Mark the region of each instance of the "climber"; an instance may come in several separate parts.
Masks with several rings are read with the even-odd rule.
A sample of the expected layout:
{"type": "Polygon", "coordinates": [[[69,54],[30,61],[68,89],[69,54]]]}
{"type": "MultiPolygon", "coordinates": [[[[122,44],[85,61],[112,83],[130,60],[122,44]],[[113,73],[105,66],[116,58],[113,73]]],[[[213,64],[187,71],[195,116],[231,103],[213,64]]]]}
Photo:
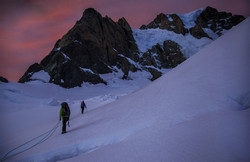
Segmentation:
{"type": "Polygon", "coordinates": [[[84,113],[84,109],[85,107],[87,109],[86,105],[84,101],[82,101],[81,104],[81,109],[82,109],[81,113],[83,114],[84,113]]]}
{"type": "Polygon", "coordinates": [[[66,133],[66,125],[67,121],[69,122],[70,113],[70,109],[67,103],[66,102],[62,102],[64,103],[61,103],[61,107],[59,115],[60,121],[62,117],[63,119],[62,124],[63,122],[62,130],[62,134],[66,133]]]}

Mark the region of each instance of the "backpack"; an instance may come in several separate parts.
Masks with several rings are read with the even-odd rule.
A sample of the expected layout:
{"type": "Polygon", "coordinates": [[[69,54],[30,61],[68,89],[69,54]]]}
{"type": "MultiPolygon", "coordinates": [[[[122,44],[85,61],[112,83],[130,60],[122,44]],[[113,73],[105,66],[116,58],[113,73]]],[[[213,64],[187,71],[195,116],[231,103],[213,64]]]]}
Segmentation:
{"type": "Polygon", "coordinates": [[[69,118],[70,114],[70,110],[68,104],[65,102],[64,102],[61,104],[62,108],[62,116],[68,116],[69,118]]]}
{"type": "Polygon", "coordinates": [[[87,107],[85,105],[85,102],[83,100],[81,103],[81,108],[87,107]]]}

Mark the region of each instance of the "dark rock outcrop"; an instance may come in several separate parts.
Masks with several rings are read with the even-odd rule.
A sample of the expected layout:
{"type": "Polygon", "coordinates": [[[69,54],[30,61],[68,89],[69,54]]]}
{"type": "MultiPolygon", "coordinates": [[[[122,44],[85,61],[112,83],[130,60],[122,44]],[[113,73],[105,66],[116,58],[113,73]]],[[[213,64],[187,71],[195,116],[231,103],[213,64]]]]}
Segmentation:
{"type": "Polygon", "coordinates": [[[153,48],[147,51],[147,52],[143,54],[143,56],[140,61],[141,64],[145,66],[153,66],[156,68],[173,68],[177,66],[179,64],[186,60],[186,59],[180,49],[181,48],[176,42],[169,40],[167,40],[163,42],[163,46],[162,46],[158,44],[152,47],[153,48]]]}
{"type": "Polygon", "coordinates": [[[23,76],[20,78],[18,82],[20,83],[29,82],[27,81],[32,81],[32,80],[31,78],[34,73],[39,71],[43,70],[42,66],[40,64],[36,63],[34,63],[34,64],[30,66],[23,76]]]}
{"type": "Polygon", "coordinates": [[[202,13],[197,17],[196,21],[195,21],[197,25],[201,26],[203,28],[208,28],[212,30],[217,34],[220,36],[221,35],[223,30],[228,30],[230,29],[241,22],[245,19],[243,16],[237,15],[232,15],[231,13],[223,12],[219,12],[214,8],[210,7],[206,7],[202,13]]]}
{"type": "Polygon", "coordinates": [[[152,47],[153,48],[144,53],[140,60],[140,65],[141,63],[144,67],[144,69],[145,69],[151,73],[152,77],[150,80],[152,80],[152,81],[162,76],[162,72],[156,69],[167,68],[173,68],[180,64],[181,63],[187,59],[183,56],[183,55],[180,49],[181,48],[176,42],[169,40],[163,42],[163,46],[162,46],[159,44],[156,45],[152,47]]]}
{"type": "Polygon", "coordinates": [[[152,78],[149,79],[152,81],[153,81],[157,79],[162,76],[162,72],[161,72],[154,68],[148,67],[146,67],[147,71],[149,71],[151,73],[152,77],[152,78]]]}
{"type": "Polygon", "coordinates": [[[138,71],[136,70],[141,70],[134,65],[137,63],[133,62],[135,63],[130,63],[132,62],[127,59],[130,59],[120,54],[119,56],[118,54],[117,60],[118,64],[117,65],[118,68],[122,70],[124,74],[122,78],[124,79],[128,79],[128,75],[129,71],[134,72],[138,71]]]}
{"type": "Polygon", "coordinates": [[[158,15],[157,16],[151,23],[150,22],[147,26],[145,25],[141,26],[140,29],[156,28],[165,29],[171,31],[172,31],[178,34],[182,34],[184,35],[189,32],[188,31],[185,27],[182,21],[178,15],[174,14],[166,15],[162,13],[158,15]]]}
{"type": "Polygon", "coordinates": [[[169,65],[172,69],[173,68],[180,64],[181,63],[186,60],[181,51],[180,50],[180,46],[175,42],[168,40],[163,42],[163,48],[168,57],[167,60],[168,58],[169,65]]]}
{"type": "Polygon", "coordinates": [[[8,83],[8,80],[5,78],[1,76],[0,77],[0,82],[7,83],[8,83]]]}
{"type": "Polygon", "coordinates": [[[209,37],[207,33],[205,33],[201,26],[197,24],[198,25],[196,25],[193,27],[189,29],[191,35],[196,38],[201,39],[199,38],[206,37],[211,39],[213,38],[209,37]]]}

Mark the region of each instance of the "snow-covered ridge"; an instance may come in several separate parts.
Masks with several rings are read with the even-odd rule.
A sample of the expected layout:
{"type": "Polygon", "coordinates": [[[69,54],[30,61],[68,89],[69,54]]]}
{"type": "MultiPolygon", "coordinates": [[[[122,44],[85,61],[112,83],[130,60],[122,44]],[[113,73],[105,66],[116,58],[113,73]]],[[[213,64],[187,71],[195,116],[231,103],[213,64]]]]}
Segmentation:
{"type": "Polygon", "coordinates": [[[195,21],[200,14],[206,9],[204,8],[203,8],[193,11],[190,12],[185,14],[177,14],[181,19],[183,22],[186,28],[191,28],[195,26],[196,25],[195,21]]]}

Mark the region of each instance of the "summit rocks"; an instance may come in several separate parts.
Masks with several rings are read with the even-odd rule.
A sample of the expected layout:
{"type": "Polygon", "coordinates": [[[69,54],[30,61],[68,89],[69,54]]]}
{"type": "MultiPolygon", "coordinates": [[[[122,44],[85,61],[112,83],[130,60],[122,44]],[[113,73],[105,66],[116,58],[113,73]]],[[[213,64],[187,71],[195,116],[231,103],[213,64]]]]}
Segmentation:
{"type": "MultiPolygon", "coordinates": [[[[188,33],[189,33],[196,38],[201,39],[199,38],[206,37],[212,39],[212,38],[208,36],[206,32],[202,29],[205,28],[210,29],[220,36],[221,35],[223,30],[228,30],[230,29],[241,22],[245,19],[243,16],[239,15],[232,15],[231,13],[223,12],[218,12],[215,8],[209,7],[207,7],[197,12],[201,12],[195,21],[192,27],[188,25],[183,23],[183,21],[187,21],[182,19],[183,15],[179,14],[164,14],[162,13],[157,16],[152,22],[147,25],[143,25],[139,28],[142,29],[147,29],[158,28],[173,31],[178,34],[182,34],[184,35],[188,33]]],[[[198,13],[194,12],[189,15],[190,17],[195,16],[193,15],[198,13]]]]}
{"type": "Polygon", "coordinates": [[[146,26],[147,25],[143,25],[140,29],[144,29],[155,28],[165,29],[171,31],[173,31],[178,34],[182,34],[184,35],[189,32],[188,31],[184,26],[185,26],[184,24],[178,15],[174,14],[166,15],[162,13],[161,13],[150,23],[146,26]]]}
{"type": "Polygon", "coordinates": [[[239,15],[232,15],[231,13],[223,12],[218,12],[215,8],[209,7],[207,7],[199,16],[196,21],[196,24],[200,25],[203,28],[208,28],[214,31],[216,34],[221,35],[223,30],[228,30],[230,29],[241,22],[245,19],[243,16],[239,15]]]}

